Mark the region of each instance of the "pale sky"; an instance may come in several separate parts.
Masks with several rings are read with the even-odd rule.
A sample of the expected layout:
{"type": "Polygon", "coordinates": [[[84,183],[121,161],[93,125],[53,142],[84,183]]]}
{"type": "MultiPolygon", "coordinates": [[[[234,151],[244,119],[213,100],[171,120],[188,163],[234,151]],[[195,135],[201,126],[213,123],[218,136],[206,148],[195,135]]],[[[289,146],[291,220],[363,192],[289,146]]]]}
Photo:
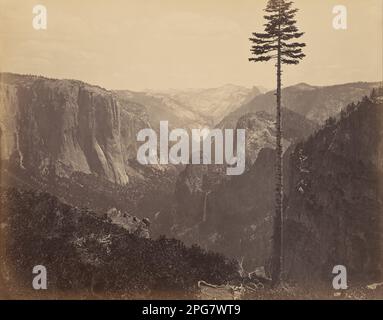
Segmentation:
{"type": "MultiPolygon", "coordinates": [[[[275,72],[273,63],[249,63],[250,43],[248,39],[252,31],[262,31],[264,8],[267,0],[0,0],[0,71],[43,75],[48,77],[78,79],[110,89],[129,89],[134,90],[180,88],[198,88],[215,87],[230,83],[248,86],[259,85],[270,89],[275,87],[275,72]],[[37,4],[44,4],[48,11],[48,30],[37,31],[32,28],[32,7],[37,4]]],[[[305,60],[298,66],[287,67],[284,73],[284,85],[306,82],[315,85],[325,85],[358,81],[382,81],[383,0],[296,0],[294,5],[301,10],[297,15],[298,27],[307,34],[302,38],[307,44],[305,60]],[[337,5],[345,5],[348,10],[348,30],[333,30],[332,22],[334,15],[331,10],[337,5]]]]}

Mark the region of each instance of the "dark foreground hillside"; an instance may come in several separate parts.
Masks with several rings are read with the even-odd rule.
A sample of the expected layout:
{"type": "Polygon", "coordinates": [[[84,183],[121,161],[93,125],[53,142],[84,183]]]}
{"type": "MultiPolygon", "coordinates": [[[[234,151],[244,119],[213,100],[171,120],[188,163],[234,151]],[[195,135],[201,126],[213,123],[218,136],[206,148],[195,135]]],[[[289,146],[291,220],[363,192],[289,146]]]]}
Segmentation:
{"type": "Polygon", "coordinates": [[[32,270],[35,265],[43,265],[47,268],[48,278],[48,289],[45,293],[50,297],[117,298],[178,297],[194,297],[199,279],[212,283],[225,283],[237,277],[237,264],[215,253],[209,253],[195,246],[189,248],[184,246],[181,241],[162,238],[156,241],[138,237],[102,218],[96,217],[94,213],[85,209],[74,208],[62,203],[50,194],[12,189],[2,189],[0,193],[1,199],[0,208],[6,208],[7,212],[1,211],[1,266],[3,285],[11,297],[27,297],[36,298],[45,294],[32,289],[32,270]]]}

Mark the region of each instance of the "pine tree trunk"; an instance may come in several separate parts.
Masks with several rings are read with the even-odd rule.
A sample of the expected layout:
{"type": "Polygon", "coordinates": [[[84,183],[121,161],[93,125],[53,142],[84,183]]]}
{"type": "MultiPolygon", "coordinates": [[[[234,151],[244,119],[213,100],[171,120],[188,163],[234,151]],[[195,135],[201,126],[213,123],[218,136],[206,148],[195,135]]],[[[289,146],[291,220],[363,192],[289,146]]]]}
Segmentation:
{"type": "Polygon", "coordinates": [[[277,91],[276,98],[277,96],[276,125],[276,149],[275,170],[276,168],[275,177],[276,181],[275,198],[275,212],[274,223],[273,246],[273,270],[272,277],[274,285],[278,285],[281,281],[283,249],[282,239],[283,225],[283,209],[282,205],[283,201],[283,192],[282,169],[282,136],[281,113],[281,78],[282,74],[281,53],[281,39],[278,43],[277,72],[277,91]]]}

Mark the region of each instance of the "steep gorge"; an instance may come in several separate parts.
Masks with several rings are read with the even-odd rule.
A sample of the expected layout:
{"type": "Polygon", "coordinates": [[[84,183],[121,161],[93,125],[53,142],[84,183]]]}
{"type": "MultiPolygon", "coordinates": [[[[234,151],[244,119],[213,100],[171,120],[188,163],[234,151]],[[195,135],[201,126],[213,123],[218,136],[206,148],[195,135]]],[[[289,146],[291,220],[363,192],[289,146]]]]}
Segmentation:
{"type": "MultiPolygon", "coordinates": [[[[273,149],[275,142],[275,129],[272,115],[265,112],[258,112],[245,115],[238,120],[237,129],[246,129],[246,147],[247,169],[243,175],[235,177],[229,177],[225,175],[224,165],[189,165],[180,173],[175,190],[176,213],[175,218],[174,235],[187,243],[198,243],[206,248],[220,252],[239,259],[244,258],[244,266],[249,269],[259,266],[268,265],[271,247],[272,223],[274,204],[274,173],[275,153],[273,149]]],[[[285,152],[284,156],[287,160],[292,145],[314,133],[318,127],[315,123],[292,111],[285,109],[283,115],[285,152]]]]}

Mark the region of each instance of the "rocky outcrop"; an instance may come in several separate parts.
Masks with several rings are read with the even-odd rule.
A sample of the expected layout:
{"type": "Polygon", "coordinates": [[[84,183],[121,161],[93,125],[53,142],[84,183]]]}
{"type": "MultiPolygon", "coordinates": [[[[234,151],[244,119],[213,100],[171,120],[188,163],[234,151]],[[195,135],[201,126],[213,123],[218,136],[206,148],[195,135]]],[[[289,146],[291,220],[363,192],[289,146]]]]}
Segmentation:
{"type": "Polygon", "coordinates": [[[74,172],[91,173],[123,186],[129,182],[128,170],[128,160],[135,156],[136,146],[136,134],[140,128],[149,127],[144,111],[139,105],[124,100],[120,100],[110,91],[75,80],[55,80],[32,76],[25,76],[3,73],[0,78],[0,98],[1,160],[16,162],[24,169],[45,176],[49,175],[68,176],[74,172]]]}
{"type": "Polygon", "coordinates": [[[108,221],[125,229],[131,233],[133,233],[139,237],[150,239],[150,221],[147,217],[141,220],[136,217],[137,216],[132,216],[125,212],[120,211],[115,208],[112,208],[107,211],[106,215],[108,221]]]}
{"type": "MultiPolygon", "coordinates": [[[[260,111],[255,113],[250,113],[243,116],[237,121],[236,129],[246,129],[246,157],[248,165],[252,165],[255,161],[261,149],[266,148],[274,148],[276,143],[275,117],[264,111],[260,111]]],[[[307,137],[315,131],[319,126],[314,122],[309,120],[303,116],[288,109],[284,108],[282,112],[283,147],[285,151],[290,145],[307,137]]]]}

